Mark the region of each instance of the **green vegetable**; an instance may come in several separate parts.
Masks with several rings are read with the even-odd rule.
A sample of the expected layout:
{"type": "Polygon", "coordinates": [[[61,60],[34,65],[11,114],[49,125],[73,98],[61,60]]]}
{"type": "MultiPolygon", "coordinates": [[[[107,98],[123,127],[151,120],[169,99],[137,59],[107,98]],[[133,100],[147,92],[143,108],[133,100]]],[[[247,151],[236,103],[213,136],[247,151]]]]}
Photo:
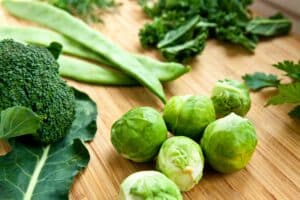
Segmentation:
{"type": "Polygon", "coordinates": [[[103,64],[109,65],[112,63],[101,57],[101,56],[80,44],[73,40],[65,36],[53,31],[41,28],[29,26],[24,27],[12,26],[0,26],[0,38],[3,39],[7,39],[7,38],[16,40],[20,42],[23,42],[45,46],[48,46],[51,42],[55,41],[63,45],[63,53],[64,53],[80,57],[99,62],[103,64]]]}
{"type": "Polygon", "coordinates": [[[300,118],[299,110],[300,98],[300,60],[297,64],[291,61],[284,61],[273,65],[276,68],[286,72],[286,76],[290,77],[293,81],[290,83],[286,83],[282,84],[280,80],[274,75],[267,75],[263,73],[257,72],[253,74],[247,74],[243,76],[243,78],[247,86],[251,89],[257,91],[267,87],[276,87],[278,90],[278,94],[272,97],[268,100],[267,105],[291,104],[296,104],[296,106],[289,114],[291,117],[300,118]]]}
{"type": "Polygon", "coordinates": [[[300,82],[296,82],[298,83],[294,83],[281,85],[278,86],[278,94],[274,96],[269,99],[267,105],[276,105],[283,104],[287,103],[292,104],[300,103],[300,82]]]}
{"type": "Polygon", "coordinates": [[[150,199],[181,200],[183,199],[179,190],[175,184],[164,175],[158,172],[154,171],[140,171],[142,172],[137,172],[129,176],[122,182],[119,197],[120,200],[133,200],[138,199],[143,200],[150,199]]]}
{"type": "Polygon", "coordinates": [[[57,60],[60,55],[62,51],[63,46],[59,43],[55,42],[51,42],[49,46],[47,47],[46,47],[50,52],[55,59],[57,60]]]}
{"type": "Polygon", "coordinates": [[[170,61],[172,60],[186,62],[192,57],[196,55],[204,49],[205,45],[205,43],[204,43],[207,37],[207,35],[206,33],[202,33],[194,39],[188,41],[182,44],[177,45],[169,47],[163,48],[161,50],[162,55],[168,60],[170,61]]]}
{"type": "Polygon", "coordinates": [[[3,7],[10,13],[16,16],[32,21],[50,28],[69,37],[96,52],[117,65],[119,70],[120,70],[134,78],[160,98],[165,103],[165,97],[162,86],[156,77],[151,73],[144,69],[142,65],[134,58],[107,39],[101,34],[91,28],[86,24],[63,11],[45,3],[21,0],[4,0],[2,3],[3,7]]]}
{"type": "Polygon", "coordinates": [[[212,95],[211,98],[213,102],[216,113],[218,117],[223,117],[233,112],[241,116],[242,116],[246,115],[249,110],[251,106],[251,101],[249,92],[245,84],[238,82],[240,81],[226,79],[225,80],[221,80],[217,82],[212,91],[212,95]]]}
{"type": "Polygon", "coordinates": [[[247,74],[244,76],[243,77],[244,80],[246,85],[251,89],[255,91],[258,91],[264,88],[271,87],[278,87],[279,83],[280,85],[280,80],[275,75],[262,73],[261,72],[257,72],[252,75],[248,74],[247,74]]]}
{"type": "Polygon", "coordinates": [[[167,46],[173,43],[185,34],[190,30],[198,23],[200,19],[199,16],[196,16],[190,20],[185,24],[176,29],[166,33],[166,34],[163,39],[159,42],[157,46],[158,48],[162,48],[167,46]]]}
{"type": "Polygon", "coordinates": [[[10,138],[24,135],[29,134],[35,134],[40,127],[40,120],[39,116],[34,113],[31,109],[25,107],[19,106],[15,106],[6,109],[1,112],[0,125],[0,139],[6,139],[10,138]]]}
{"type": "Polygon", "coordinates": [[[1,96],[0,105],[0,112],[10,107],[17,106],[23,106],[29,108],[38,115],[41,121],[41,127],[34,136],[37,141],[48,144],[58,141],[67,134],[75,115],[75,98],[73,92],[60,77],[58,71],[58,64],[50,52],[45,48],[30,46],[26,46],[20,43],[15,42],[12,40],[2,40],[0,43],[0,85],[1,96]]]}
{"type": "Polygon", "coordinates": [[[29,199],[36,200],[41,199],[45,200],[62,199],[68,199],[68,194],[75,176],[83,169],[87,166],[90,158],[88,151],[83,143],[93,140],[96,130],[96,121],[97,111],[95,103],[86,95],[80,92],[75,90],[76,102],[76,117],[70,129],[70,133],[61,141],[45,146],[33,144],[24,138],[9,139],[12,151],[3,156],[0,156],[0,179],[1,199],[29,199]]]}
{"type": "Polygon", "coordinates": [[[267,19],[263,18],[257,18],[252,20],[247,24],[246,31],[257,35],[266,36],[271,37],[269,36],[285,35],[289,33],[292,27],[292,24],[290,20],[285,17],[281,14],[277,14],[267,19]]]}
{"type": "MultiPolygon", "coordinates": [[[[138,82],[123,74],[118,71],[100,67],[100,66],[84,61],[77,59],[64,56],[60,56],[58,62],[60,65],[59,72],[61,76],[73,79],[79,81],[87,83],[106,85],[115,85],[119,86],[130,85],[128,86],[134,85],[138,85],[138,82]]],[[[144,64],[144,66],[150,66],[150,64],[156,64],[151,68],[148,69],[162,81],[170,81],[177,78],[190,69],[176,63],[162,63],[158,61],[155,61],[150,58],[142,57],[140,61],[141,64],[144,64]]]]}
{"type": "Polygon", "coordinates": [[[127,76],[122,74],[117,71],[109,70],[105,68],[102,68],[97,65],[88,62],[73,58],[65,56],[61,56],[58,60],[59,66],[60,64],[59,72],[61,76],[72,79],[78,81],[88,83],[106,85],[136,85],[138,84],[135,80],[131,79],[127,76]]]}
{"type": "Polygon", "coordinates": [[[290,33],[291,27],[291,22],[281,14],[277,14],[268,18],[253,18],[250,13],[248,7],[252,2],[251,0],[242,1],[238,0],[203,0],[199,1],[195,0],[160,0],[156,1],[146,0],[139,0],[140,4],[148,16],[153,19],[153,23],[147,23],[141,28],[139,36],[142,47],[151,47],[158,48],[164,57],[169,60],[173,60],[185,62],[194,57],[204,49],[205,43],[208,38],[215,38],[219,40],[226,41],[239,45],[250,51],[255,49],[260,37],[271,37],[290,33]],[[202,34],[207,35],[201,40],[195,40],[202,34]],[[189,49],[193,48],[192,53],[186,53],[185,48],[189,49]],[[193,45],[191,41],[195,41],[193,45]],[[172,53],[167,53],[171,51],[172,49],[172,53]]]}
{"type": "Polygon", "coordinates": [[[283,71],[287,73],[286,76],[287,76],[294,80],[298,82],[300,82],[300,61],[297,62],[299,63],[295,63],[291,61],[284,61],[273,65],[274,67],[283,71]]]}
{"type": "Polygon", "coordinates": [[[241,117],[233,113],[223,118],[218,120],[212,123],[207,127],[203,136],[201,140],[201,146],[204,153],[206,159],[211,166],[216,170],[223,173],[229,173],[234,172],[241,169],[245,167],[251,158],[257,144],[256,132],[254,127],[248,120],[241,117]]]}
{"type": "Polygon", "coordinates": [[[129,111],[113,124],[111,131],[111,141],[116,151],[126,158],[136,162],[146,162],[152,160],[157,154],[161,145],[167,138],[167,129],[164,121],[159,112],[149,107],[139,107],[129,111]]]}
{"type": "Polygon", "coordinates": [[[88,22],[96,22],[101,21],[101,19],[98,14],[114,6],[116,6],[116,4],[114,0],[41,0],[49,3],[57,7],[65,10],[73,15],[79,16],[79,17],[88,22]]]}
{"type": "MultiPolygon", "coordinates": [[[[4,26],[0,26],[0,38],[11,38],[18,41],[23,42],[41,45],[44,46],[48,46],[50,42],[55,41],[63,45],[63,53],[64,53],[84,58],[103,64],[110,66],[115,66],[115,64],[111,62],[92,51],[88,49],[76,42],[64,36],[52,31],[44,29],[32,27],[22,27],[4,26]]],[[[159,80],[165,82],[174,80],[186,73],[191,69],[181,64],[169,62],[168,63],[159,61],[146,56],[138,55],[132,55],[148,70],[155,74],[155,76],[159,78],[159,80]]],[[[82,81],[92,83],[102,84],[117,85],[130,85],[134,82],[134,84],[139,84],[133,80],[129,76],[125,78],[126,74],[116,73],[112,72],[108,69],[103,68],[96,71],[98,71],[108,75],[111,79],[103,79],[98,74],[96,80],[94,79],[90,80],[86,79],[87,72],[81,75],[84,77],[78,77],[78,74],[70,76],[68,73],[66,77],[73,78],[76,80],[83,79],[78,81],[82,81]]],[[[75,66],[83,65],[79,68],[86,68],[86,71],[94,71],[96,66],[92,67],[89,63],[77,62],[73,59],[75,66]]],[[[64,68],[69,71],[71,70],[67,64],[67,66],[63,65],[65,62],[60,62],[62,68],[64,68]]],[[[98,65],[97,68],[101,68],[98,65]]]]}
{"type": "Polygon", "coordinates": [[[165,121],[169,131],[173,134],[178,136],[179,135],[186,136],[195,139],[199,139],[202,135],[204,130],[208,124],[214,121],[216,117],[214,107],[212,102],[209,97],[203,96],[175,96],[170,99],[167,103],[164,109],[163,113],[163,117],[165,121]]]}
{"type": "Polygon", "coordinates": [[[200,180],[202,178],[204,165],[204,159],[202,151],[199,144],[192,140],[186,137],[182,136],[176,136],[170,138],[164,142],[159,152],[157,160],[157,169],[159,170],[172,180],[174,181],[181,191],[187,191],[192,189],[200,180]]]}

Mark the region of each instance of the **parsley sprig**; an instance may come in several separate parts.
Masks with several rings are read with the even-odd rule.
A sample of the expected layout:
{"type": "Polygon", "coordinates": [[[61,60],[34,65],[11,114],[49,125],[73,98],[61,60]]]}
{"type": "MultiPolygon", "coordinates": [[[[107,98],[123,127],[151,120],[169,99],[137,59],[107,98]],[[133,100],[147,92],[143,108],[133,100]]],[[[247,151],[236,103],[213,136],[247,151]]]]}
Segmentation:
{"type": "Polygon", "coordinates": [[[297,63],[290,61],[284,61],[273,65],[276,68],[285,72],[284,76],[288,76],[292,82],[283,84],[279,78],[275,75],[262,73],[261,72],[257,72],[253,74],[246,74],[243,78],[247,86],[254,91],[258,91],[264,88],[273,87],[277,89],[278,91],[277,95],[273,96],[268,100],[267,105],[293,104],[297,105],[293,110],[289,112],[290,117],[300,118],[300,61],[297,63]]]}

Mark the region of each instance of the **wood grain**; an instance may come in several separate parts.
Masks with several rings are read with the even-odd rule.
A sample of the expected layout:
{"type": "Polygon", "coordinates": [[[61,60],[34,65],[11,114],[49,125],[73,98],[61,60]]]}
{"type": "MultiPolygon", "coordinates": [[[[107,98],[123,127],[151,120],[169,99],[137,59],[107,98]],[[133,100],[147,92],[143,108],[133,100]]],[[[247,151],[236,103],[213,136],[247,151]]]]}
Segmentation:
{"type": "MultiPolygon", "coordinates": [[[[217,173],[206,166],[204,176],[200,183],[192,190],[184,194],[185,200],[216,199],[300,199],[300,121],[294,120],[287,116],[287,112],[292,108],[288,105],[264,107],[265,103],[270,95],[274,93],[271,89],[260,93],[251,94],[253,102],[251,112],[246,116],[256,125],[259,141],[258,146],[251,161],[246,168],[236,173],[225,175],[217,173]]],[[[88,93],[97,103],[100,115],[98,119],[98,130],[96,138],[87,146],[91,155],[91,160],[86,170],[77,177],[70,194],[70,199],[77,200],[112,200],[117,198],[120,184],[124,178],[134,172],[142,170],[153,169],[155,163],[137,164],[124,159],[115,152],[110,142],[110,131],[112,124],[128,110],[137,106],[151,106],[161,111],[162,105],[159,100],[142,87],[109,87],[93,86],[77,83],[73,81],[68,81],[70,85],[88,93]]],[[[209,95],[214,84],[217,80],[227,78],[241,79],[242,74],[258,71],[273,73],[280,75],[282,73],[271,67],[271,64],[287,59],[296,61],[300,59],[300,40],[298,36],[291,35],[286,37],[262,41],[258,46],[254,54],[250,54],[241,48],[212,40],[208,42],[206,50],[191,63],[193,69],[190,73],[175,81],[164,85],[165,90],[168,97],[175,95],[200,94],[209,95]]],[[[106,14],[104,18],[105,24],[94,26],[109,38],[129,51],[142,53],[152,56],[157,56],[155,52],[144,51],[140,48],[137,35],[139,28],[147,21],[136,1],[125,1],[115,14],[106,14]]],[[[7,15],[4,11],[0,8],[0,24],[28,24],[7,15]]],[[[8,147],[2,143],[0,149],[4,150],[8,147]]]]}

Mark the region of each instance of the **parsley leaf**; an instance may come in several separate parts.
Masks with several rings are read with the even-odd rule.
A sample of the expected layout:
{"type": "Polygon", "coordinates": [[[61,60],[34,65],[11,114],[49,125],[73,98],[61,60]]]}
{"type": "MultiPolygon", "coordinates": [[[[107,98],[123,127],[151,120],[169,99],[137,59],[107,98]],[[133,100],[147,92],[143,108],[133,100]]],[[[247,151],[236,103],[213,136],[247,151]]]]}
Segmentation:
{"type": "Polygon", "coordinates": [[[258,91],[264,88],[271,87],[278,87],[279,83],[280,85],[280,80],[275,75],[262,73],[261,72],[257,72],[253,74],[246,74],[246,75],[242,77],[246,84],[249,88],[255,91],[258,91]]]}
{"type": "Polygon", "coordinates": [[[293,79],[297,81],[300,81],[300,62],[299,60],[298,64],[291,61],[284,61],[277,64],[272,65],[277,68],[286,72],[287,73],[286,75],[293,79]]]}
{"type": "Polygon", "coordinates": [[[296,82],[298,83],[294,83],[279,85],[278,87],[278,91],[279,93],[275,96],[271,97],[267,103],[267,105],[275,105],[288,103],[292,104],[296,103],[300,103],[300,82],[296,82]]]}

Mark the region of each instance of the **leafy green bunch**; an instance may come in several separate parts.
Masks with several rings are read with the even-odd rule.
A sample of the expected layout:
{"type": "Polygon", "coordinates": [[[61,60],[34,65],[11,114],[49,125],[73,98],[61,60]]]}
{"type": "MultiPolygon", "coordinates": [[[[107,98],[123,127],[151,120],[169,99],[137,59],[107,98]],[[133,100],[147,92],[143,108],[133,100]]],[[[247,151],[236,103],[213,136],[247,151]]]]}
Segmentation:
{"type": "Polygon", "coordinates": [[[116,5],[115,1],[113,0],[41,0],[47,2],[70,13],[79,17],[88,22],[97,22],[101,21],[100,16],[99,18],[99,13],[106,9],[110,8],[116,5]]]}
{"type": "Polygon", "coordinates": [[[182,0],[178,1],[172,0],[159,0],[155,2],[147,0],[140,0],[139,2],[146,14],[154,21],[150,23],[146,23],[139,33],[141,45],[146,48],[153,47],[158,49],[167,60],[173,60],[181,62],[187,61],[200,53],[204,49],[205,43],[208,38],[215,38],[219,40],[225,41],[239,45],[250,51],[255,49],[260,37],[269,37],[287,34],[291,28],[291,22],[281,14],[277,14],[267,18],[258,17],[254,18],[249,11],[247,7],[252,3],[252,0],[182,0]]]}
{"type": "Polygon", "coordinates": [[[259,72],[252,74],[246,74],[243,78],[248,87],[254,91],[258,91],[265,88],[271,88],[269,87],[277,88],[278,94],[272,97],[268,100],[267,105],[291,104],[295,104],[296,106],[289,114],[291,117],[300,118],[300,60],[297,64],[291,61],[283,61],[273,65],[276,68],[281,70],[285,72],[288,77],[293,80],[289,83],[284,83],[276,76],[272,74],[267,74],[259,72]]]}

